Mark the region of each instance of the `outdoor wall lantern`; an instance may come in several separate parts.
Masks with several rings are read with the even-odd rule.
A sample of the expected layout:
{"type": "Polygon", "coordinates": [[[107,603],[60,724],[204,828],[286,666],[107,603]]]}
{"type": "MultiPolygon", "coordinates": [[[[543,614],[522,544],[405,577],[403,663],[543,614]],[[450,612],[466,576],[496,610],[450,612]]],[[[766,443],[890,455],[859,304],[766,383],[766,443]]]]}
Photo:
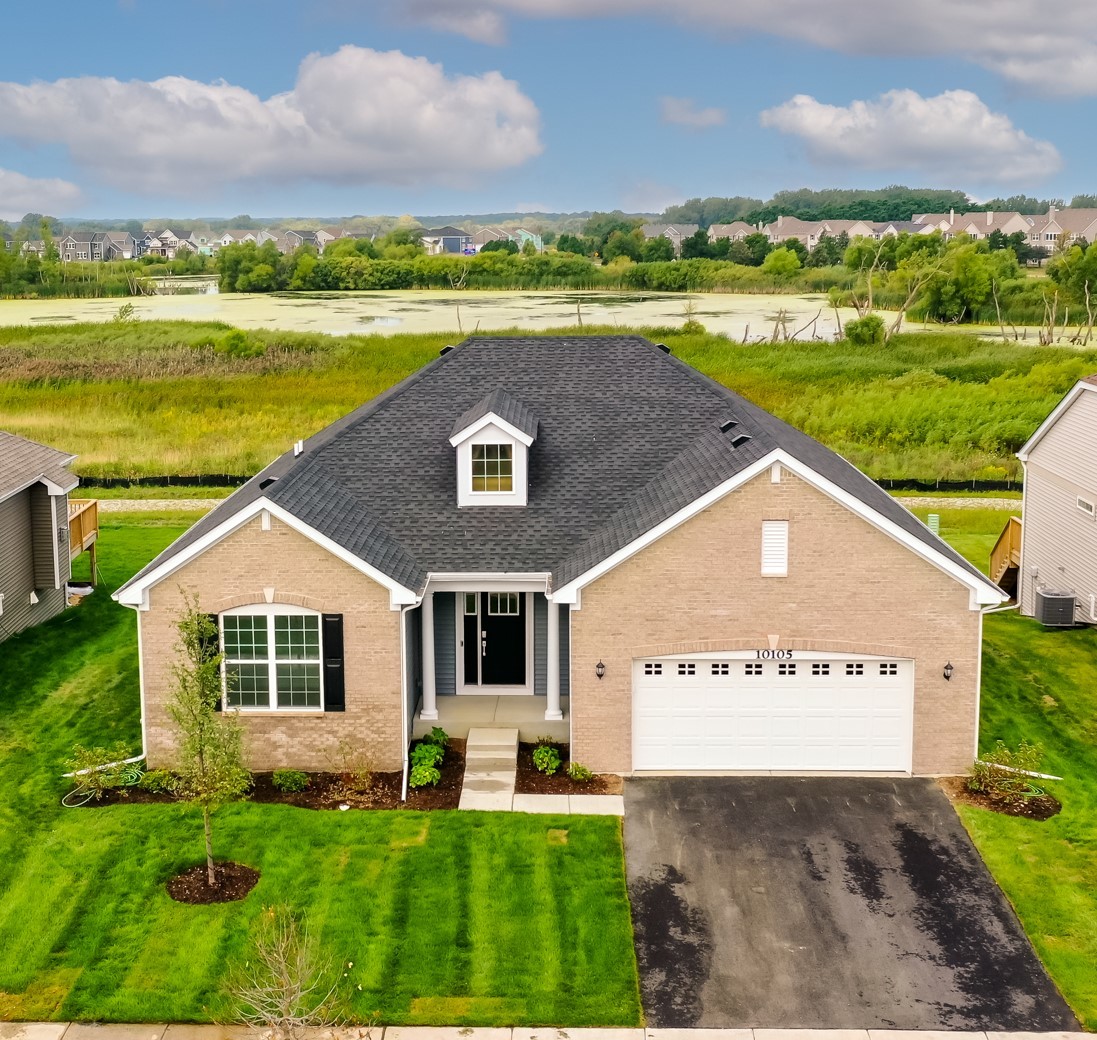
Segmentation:
{"type": "Polygon", "coordinates": [[[949,661],[944,667],[943,672],[943,676],[946,681],[950,681],[954,670],[954,668],[949,661]]]}
{"type": "Polygon", "coordinates": [[[595,667],[595,672],[598,679],[601,680],[604,676],[606,669],[604,664],[600,659],[595,667]]]}

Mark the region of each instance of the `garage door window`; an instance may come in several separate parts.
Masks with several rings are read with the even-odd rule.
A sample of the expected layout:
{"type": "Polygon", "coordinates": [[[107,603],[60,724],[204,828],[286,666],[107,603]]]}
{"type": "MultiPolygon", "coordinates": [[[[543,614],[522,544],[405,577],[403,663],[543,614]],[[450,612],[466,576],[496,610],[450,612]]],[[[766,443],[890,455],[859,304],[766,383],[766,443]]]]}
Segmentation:
{"type": "Polygon", "coordinates": [[[880,663],[880,675],[885,676],[894,676],[898,674],[898,668],[897,663],[891,662],[880,663]]]}
{"type": "Polygon", "coordinates": [[[677,669],[679,676],[693,676],[696,672],[696,666],[692,663],[679,663],[677,669]]]}
{"type": "Polygon", "coordinates": [[[730,673],[730,665],[725,662],[714,662],[711,666],[711,674],[715,676],[728,676],[730,673]]]}
{"type": "Polygon", "coordinates": [[[663,672],[662,663],[646,662],[644,666],[644,674],[657,676],[662,675],[663,672]]]}
{"type": "Polygon", "coordinates": [[[830,667],[829,663],[812,663],[812,676],[829,676],[830,672],[830,667]]]}
{"type": "Polygon", "coordinates": [[[859,676],[863,675],[863,664],[859,663],[847,663],[845,667],[845,674],[848,676],[859,676]]]}
{"type": "Polygon", "coordinates": [[[796,675],[797,667],[795,663],[782,662],[778,664],[778,674],[781,676],[792,676],[796,675]]]}
{"type": "Polygon", "coordinates": [[[747,676],[758,676],[762,675],[762,665],[759,663],[746,663],[744,667],[744,674],[747,676]]]}

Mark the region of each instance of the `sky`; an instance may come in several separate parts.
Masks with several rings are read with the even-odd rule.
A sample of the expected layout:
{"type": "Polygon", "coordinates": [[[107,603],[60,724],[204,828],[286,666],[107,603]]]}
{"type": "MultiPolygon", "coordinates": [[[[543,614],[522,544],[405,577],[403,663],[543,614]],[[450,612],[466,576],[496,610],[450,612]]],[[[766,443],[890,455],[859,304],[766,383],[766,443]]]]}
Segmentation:
{"type": "Polygon", "coordinates": [[[764,199],[789,188],[917,186],[961,189],[978,200],[1017,193],[1060,198],[1097,191],[1097,23],[1088,0],[902,0],[287,0],[53,0],[46,13],[32,4],[7,4],[0,81],[0,219],[18,219],[27,211],[88,218],[327,216],[607,210],[654,213],[690,197],[747,195],[764,199]]]}

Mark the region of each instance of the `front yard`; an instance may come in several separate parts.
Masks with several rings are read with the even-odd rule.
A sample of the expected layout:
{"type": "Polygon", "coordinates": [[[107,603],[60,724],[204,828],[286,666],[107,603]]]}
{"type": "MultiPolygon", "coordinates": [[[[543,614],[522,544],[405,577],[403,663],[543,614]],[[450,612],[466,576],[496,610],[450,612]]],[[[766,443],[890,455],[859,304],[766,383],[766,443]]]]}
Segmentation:
{"type": "Polygon", "coordinates": [[[136,515],[104,524],[99,550],[106,587],[51,623],[3,643],[0,671],[0,1019],[44,1018],[127,1021],[208,1020],[226,1015],[225,977],[243,956],[261,908],[282,902],[304,912],[326,955],[343,965],[354,1017],[396,1023],[638,1025],[640,1009],[618,820],[601,817],[555,817],[449,812],[324,812],[245,802],[217,813],[214,835],[218,854],[254,866],[263,875],[256,889],[241,903],[186,907],[167,897],[165,880],[202,859],[200,815],[178,804],[65,809],[58,802],[68,785],[59,775],[73,743],[140,745],[134,617],[109,600],[108,592],[190,524],[192,517],[146,518],[136,515]]]}

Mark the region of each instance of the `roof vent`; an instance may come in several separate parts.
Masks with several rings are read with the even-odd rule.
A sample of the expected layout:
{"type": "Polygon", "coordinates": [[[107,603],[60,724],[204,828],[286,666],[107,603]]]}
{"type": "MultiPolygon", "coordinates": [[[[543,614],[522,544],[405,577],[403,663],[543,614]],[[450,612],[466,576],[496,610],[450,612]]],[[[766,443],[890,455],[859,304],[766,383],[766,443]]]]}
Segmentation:
{"type": "Polygon", "coordinates": [[[294,456],[297,457],[303,453],[303,440],[297,440],[294,445],[294,456]]]}
{"type": "Polygon", "coordinates": [[[450,352],[454,349],[454,345],[447,345],[439,351],[439,356],[443,356],[450,352]]]}
{"type": "Polygon", "coordinates": [[[739,425],[739,421],[733,418],[729,418],[721,423],[720,428],[721,432],[726,433],[739,425]]]}
{"type": "Polygon", "coordinates": [[[750,435],[746,434],[740,434],[732,438],[731,442],[732,448],[738,448],[740,447],[752,439],[750,435]]]}
{"type": "Polygon", "coordinates": [[[654,345],[664,353],[669,355],[671,353],[671,349],[667,345],[663,343],[658,343],[654,345]]]}
{"type": "Polygon", "coordinates": [[[267,488],[279,479],[276,477],[267,478],[260,482],[259,487],[261,491],[267,488]]]}

